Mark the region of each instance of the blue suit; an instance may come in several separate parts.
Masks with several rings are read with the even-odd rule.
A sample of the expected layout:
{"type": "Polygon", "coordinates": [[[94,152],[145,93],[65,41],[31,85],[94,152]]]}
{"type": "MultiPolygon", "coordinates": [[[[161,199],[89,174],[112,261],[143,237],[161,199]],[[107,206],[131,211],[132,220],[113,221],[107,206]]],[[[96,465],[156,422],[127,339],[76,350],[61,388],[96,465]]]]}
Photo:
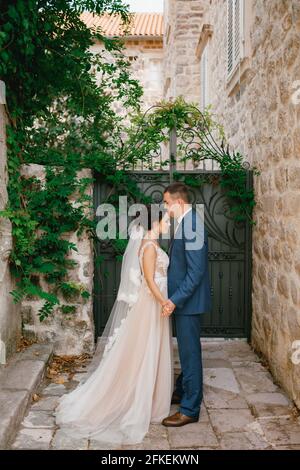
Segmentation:
{"type": "Polygon", "coordinates": [[[203,383],[202,356],[200,338],[201,314],[211,310],[211,300],[208,264],[208,237],[204,224],[196,210],[192,209],[184,217],[178,227],[169,248],[168,289],[169,299],[177,306],[174,312],[180,361],[182,371],[176,382],[175,393],[181,397],[180,411],[185,415],[198,418],[203,395],[203,383]]]}

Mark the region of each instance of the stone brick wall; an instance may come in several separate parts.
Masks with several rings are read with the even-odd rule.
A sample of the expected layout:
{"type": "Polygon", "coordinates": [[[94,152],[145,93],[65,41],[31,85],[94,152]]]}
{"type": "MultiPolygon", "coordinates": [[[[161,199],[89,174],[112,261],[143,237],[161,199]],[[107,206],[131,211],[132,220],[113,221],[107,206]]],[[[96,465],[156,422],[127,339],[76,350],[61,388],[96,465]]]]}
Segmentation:
{"type": "Polygon", "coordinates": [[[165,25],[164,48],[165,53],[164,62],[164,98],[171,99],[183,95],[187,101],[199,103],[200,97],[200,68],[198,60],[195,53],[199,39],[202,25],[203,15],[204,8],[206,4],[206,0],[165,0],[165,25]]]}
{"type": "MultiPolygon", "coordinates": [[[[37,313],[44,303],[44,301],[32,298],[23,301],[21,309],[23,331],[23,335],[28,338],[43,342],[51,342],[54,346],[54,353],[58,355],[79,355],[83,353],[92,353],[94,350],[94,332],[93,309],[93,249],[92,242],[84,234],[80,240],[75,234],[66,235],[67,239],[77,245],[78,252],[74,251],[70,252],[70,259],[77,261],[77,266],[68,273],[68,281],[72,281],[80,285],[86,290],[90,291],[91,296],[88,300],[84,300],[80,295],[72,301],[67,301],[60,297],[61,304],[66,305],[76,305],[76,312],[69,314],[62,313],[59,306],[55,308],[54,312],[46,319],[41,323],[37,313]]],[[[40,165],[30,164],[32,165],[23,166],[22,173],[25,177],[29,177],[33,175],[43,181],[44,177],[44,168],[40,165]]],[[[82,170],[79,177],[91,177],[90,170],[82,170]]],[[[42,288],[47,291],[48,287],[47,283],[41,278],[39,281],[42,288]]],[[[89,188],[90,196],[93,188],[89,188]]]]}
{"type": "MultiPolygon", "coordinates": [[[[163,42],[161,38],[143,39],[135,38],[137,39],[129,39],[125,41],[125,55],[130,58],[132,75],[135,78],[139,80],[144,90],[144,94],[142,99],[143,105],[143,109],[146,110],[162,99],[163,95],[163,42]]],[[[104,48],[100,42],[92,47],[92,51],[99,52],[104,48]]],[[[122,112],[121,108],[119,111],[122,112]]]]}
{"type": "MultiPolygon", "coordinates": [[[[5,344],[6,354],[6,358],[15,352],[16,348],[21,332],[21,325],[20,306],[14,304],[11,296],[9,292],[14,289],[14,283],[9,270],[8,259],[12,246],[11,223],[6,219],[0,217],[0,340],[5,344]]],[[[8,178],[6,161],[7,157],[6,152],[6,128],[7,118],[4,104],[0,104],[0,211],[5,208],[7,201],[7,191],[6,187],[8,178]]]]}
{"type": "Polygon", "coordinates": [[[169,14],[172,18],[170,26],[180,22],[180,28],[170,33],[177,55],[176,59],[170,45],[168,52],[171,75],[175,95],[182,93],[188,98],[194,96],[191,88],[195,86],[195,98],[200,85],[200,72],[195,64],[196,31],[202,30],[202,24],[210,24],[214,32],[208,43],[209,67],[209,94],[217,119],[224,125],[231,147],[241,151],[247,160],[258,167],[262,174],[253,179],[257,203],[255,214],[256,225],[253,231],[253,320],[252,345],[267,358],[274,376],[283,386],[295,402],[300,406],[300,366],[291,361],[293,341],[300,340],[300,105],[293,102],[294,84],[300,77],[300,4],[298,0],[274,0],[270,1],[246,0],[246,47],[247,57],[231,81],[227,83],[226,71],[227,67],[226,46],[226,0],[215,0],[208,2],[204,16],[193,17],[194,7],[200,8],[201,2],[189,0],[182,1],[168,0],[169,14]],[[187,41],[187,37],[191,32],[185,29],[184,21],[195,25],[190,31],[195,31],[195,37],[187,41]],[[191,15],[183,20],[181,15],[191,15]]]}
{"type": "Polygon", "coordinates": [[[268,358],[273,372],[300,408],[300,365],[293,364],[291,358],[293,341],[300,340],[300,103],[297,107],[292,101],[293,89],[293,82],[300,79],[300,3],[296,0],[286,2],[280,1],[264,2],[264,9],[259,1],[253,3],[255,21],[252,29],[253,53],[253,75],[250,87],[248,101],[251,110],[243,127],[252,126],[252,131],[245,142],[249,157],[261,170],[261,176],[255,180],[255,188],[258,205],[255,213],[257,225],[254,231],[253,274],[253,345],[268,358]]]}

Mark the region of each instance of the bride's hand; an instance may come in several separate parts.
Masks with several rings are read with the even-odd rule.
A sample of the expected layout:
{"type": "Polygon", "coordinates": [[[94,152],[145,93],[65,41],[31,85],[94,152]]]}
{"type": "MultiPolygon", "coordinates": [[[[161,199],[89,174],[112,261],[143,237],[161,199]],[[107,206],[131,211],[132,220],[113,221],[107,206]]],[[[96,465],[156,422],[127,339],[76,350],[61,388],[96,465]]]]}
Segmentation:
{"type": "Polygon", "coordinates": [[[175,306],[169,299],[162,304],[162,316],[170,316],[173,312],[175,308],[175,306]]]}
{"type": "Polygon", "coordinates": [[[167,306],[167,300],[165,300],[161,302],[161,305],[162,309],[161,314],[162,316],[166,316],[165,309],[166,304],[167,306]]]}

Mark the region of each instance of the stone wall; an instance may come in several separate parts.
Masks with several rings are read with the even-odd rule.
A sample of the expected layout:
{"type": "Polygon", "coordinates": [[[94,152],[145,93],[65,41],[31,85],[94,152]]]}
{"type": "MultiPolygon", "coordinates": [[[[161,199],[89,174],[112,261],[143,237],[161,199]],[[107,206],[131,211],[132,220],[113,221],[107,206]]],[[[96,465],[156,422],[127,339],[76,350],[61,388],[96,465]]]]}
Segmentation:
{"type": "Polygon", "coordinates": [[[137,79],[139,80],[144,90],[144,94],[142,99],[143,103],[143,108],[146,110],[152,106],[163,98],[163,43],[161,39],[156,40],[132,41],[126,41],[126,55],[131,58],[133,75],[137,79]]]}
{"type": "MultiPolygon", "coordinates": [[[[22,315],[23,335],[28,338],[43,342],[49,342],[54,344],[54,353],[58,355],[79,355],[83,353],[93,353],[94,347],[93,295],[93,242],[84,235],[79,239],[76,234],[66,234],[66,238],[77,246],[78,251],[71,251],[69,257],[77,262],[76,267],[68,272],[68,280],[81,285],[84,289],[89,291],[91,295],[89,299],[85,300],[79,295],[77,298],[67,301],[59,296],[62,305],[76,305],[76,312],[69,314],[62,313],[60,306],[54,308],[54,312],[46,319],[41,323],[37,313],[44,303],[42,300],[31,298],[23,301],[21,311],[22,315]]],[[[36,176],[43,182],[44,176],[44,167],[40,165],[31,164],[22,167],[22,173],[25,177],[36,176]]],[[[79,177],[91,177],[90,170],[81,170],[79,177]]],[[[47,283],[40,278],[40,286],[47,291],[48,287],[47,283]]],[[[89,188],[89,194],[92,195],[92,188],[89,188]]]]}
{"type": "Polygon", "coordinates": [[[264,2],[264,9],[258,0],[253,3],[255,21],[252,28],[253,53],[253,72],[248,101],[251,110],[242,128],[252,127],[252,131],[247,138],[246,143],[249,159],[261,169],[261,176],[255,179],[255,188],[258,205],[255,213],[257,225],[254,231],[253,251],[253,345],[268,358],[273,373],[300,408],[300,365],[293,364],[291,358],[293,341],[300,340],[300,103],[297,107],[292,101],[293,89],[293,82],[300,79],[300,5],[297,0],[264,2]]]}
{"type": "MultiPolygon", "coordinates": [[[[300,340],[300,104],[292,100],[295,82],[300,79],[300,4],[298,0],[274,0],[270,1],[246,0],[246,58],[231,80],[227,82],[226,31],[226,0],[209,1],[204,16],[192,17],[192,8],[200,7],[199,2],[190,0],[181,1],[169,0],[171,10],[184,3],[176,19],[173,14],[172,25],[179,21],[183,11],[191,16],[185,20],[192,24],[199,24],[193,28],[198,32],[205,24],[212,25],[213,33],[208,43],[209,67],[209,94],[217,119],[224,125],[231,147],[241,151],[249,162],[258,167],[262,174],[253,178],[257,204],[254,215],[256,224],[253,230],[253,320],[252,345],[267,358],[274,376],[300,407],[300,366],[291,361],[293,341],[300,340]]],[[[191,85],[195,79],[195,96],[199,87],[200,73],[184,84],[184,77],[195,69],[196,36],[193,41],[193,50],[186,45],[186,32],[177,30],[176,46],[177,60],[168,58],[172,66],[171,83],[175,83],[175,93],[186,90],[185,97],[192,97],[191,85]],[[182,77],[182,88],[177,80],[182,77]]],[[[169,57],[174,57],[173,51],[168,50],[169,57]]]]}
{"type": "MultiPolygon", "coordinates": [[[[162,99],[163,95],[163,41],[159,38],[147,39],[129,39],[125,41],[125,47],[124,52],[131,62],[131,70],[133,78],[139,80],[144,90],[144,94],[142,99],[143,105],[143,109],[146,110],[162,99]]],[[[90,49],[96,53],[101,51],[103,47],[102,43],[97,43],[90,49]]],[[[118,111],[122,112],[121,107],[118,111]]]]}
{"type": "Polygon", "coordinates": [[[206,4],[206,0],[165,0],[164,8],[165,10],[165,25],[164,48],[165,53],[164,62],[164,97],[167,99],[175,98],[181,95],[188,101],[199,103],[200,97],[200,68],[199,61],[195,53],[199,39],[202,25],[203,12],[206,4]]]}
{"type": "MultiPolygon", "coordinates": [[[[12,246],[11,223],[6,219],[0,217],[0,340],[4,343],[6,351],[6,358],[15,352],[16,348],[21,332],[21,325],[20,306],[14,304],[11,296],[9,292],[13,290],[14,286],[14,281],[11,276],[9,268],[8,259],[12,246]]],[[[4,103],[2,105],[4,96],[2,94],[2,99],[0,105],[0,210],[4,209],[6,205],[8,196],[6,187],[8,179],[6,161],[7,157],[6,152],[6,128],[7,118],[4,103]]]]}

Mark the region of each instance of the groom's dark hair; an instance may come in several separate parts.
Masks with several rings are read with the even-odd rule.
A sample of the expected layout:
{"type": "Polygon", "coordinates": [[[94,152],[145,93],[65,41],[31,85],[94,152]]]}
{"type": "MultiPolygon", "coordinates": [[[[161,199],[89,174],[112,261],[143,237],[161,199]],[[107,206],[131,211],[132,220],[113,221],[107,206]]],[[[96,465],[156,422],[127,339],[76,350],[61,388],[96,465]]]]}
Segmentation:
{"type": "Polygon", "coordinates": [[[188,188],[184,183],[179,182],[175,182],[170,185],[164,190],[164,194],[168,192],[171,195],[182,199],[186,202],[188,203],[190,202],[188,188]]]}

